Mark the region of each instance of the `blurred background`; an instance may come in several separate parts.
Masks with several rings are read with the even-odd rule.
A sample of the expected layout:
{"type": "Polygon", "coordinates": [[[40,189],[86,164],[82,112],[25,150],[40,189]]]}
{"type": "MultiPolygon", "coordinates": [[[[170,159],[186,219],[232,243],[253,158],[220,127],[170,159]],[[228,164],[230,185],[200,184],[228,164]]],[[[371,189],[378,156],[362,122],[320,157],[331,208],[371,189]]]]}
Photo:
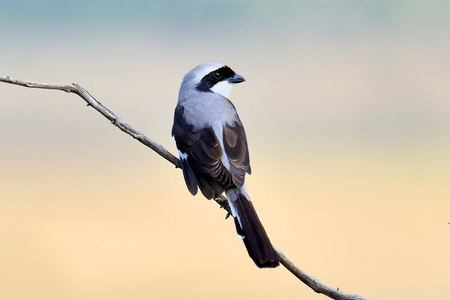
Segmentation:
{"type": "MultiPolygon", "coordinates": [[[[80,84],[116,114],[175,154],[175,144],[170,134],[178,90],[183,75],[198,64],[211,61],[224,62],[248,80],[234,88],[230,98],[238,110],[248,135],[253,173],[247,180],[248,190],[272,242],[305,271],[331,286],[372,299],[450,299],[450,38],[450,2],[442,0],[418,1],[233,1],[112,1],[0,0],[0,74],[26,80],[80,84]]],[[[233,225],[216,203],[188,194],[180,171],[150,150],[117,129],[78,96],[57,91],[29,89],[0,82],[0,299],[325,299],[302,284],[283,267],[262,271],[252,263],[233,225]]]]}

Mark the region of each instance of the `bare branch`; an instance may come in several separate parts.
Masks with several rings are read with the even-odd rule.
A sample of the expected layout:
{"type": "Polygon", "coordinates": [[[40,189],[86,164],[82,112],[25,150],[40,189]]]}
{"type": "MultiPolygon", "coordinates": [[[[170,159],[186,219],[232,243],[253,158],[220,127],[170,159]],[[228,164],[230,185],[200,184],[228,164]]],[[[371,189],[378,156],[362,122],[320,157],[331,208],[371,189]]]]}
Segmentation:
{"type": "Polygon", "coordinates": [[[362,300],[367,299],[360,296],[348,294],[343,292],[338,289],[332,288],[322,283],[314,277],[306,273],[297,266],[291,261],[278,249],[275,246],[274,248],[277,254],[282,265],[286,267],[289,271],[304,283],[316,292],[323,294],[333,299],[346,300],[362,300]]]}
{"type": "MultiPolygon", "coordinates": [[[[8,76],[0,76],[0,82],[3,82],[31,88],[58,90],[77,94],[82,98],[91,106],[109,120],[122,131],[128,134],[153,150],[180,169],[181,164],[178,158],[172,154],[159,144],[154,141],[141,132],[135,129],[116,115],[110,110],[98,101],[83,88],[77,84],[43,83],[14,79],[8,76]]],[[[291,261],[278,249],[274,247],[280,261],[283,266],[304,283],[316,292],[321,293],[333,299],[348,300],[362,300],[367,299],[357,295],[346,294],[338,289],[332,288],[322,283],[312,276],[306,273],[299,268],[291,261]]],[[[217,195],[213,198],[221,207],[227,210],[229,215],[231,213],[229,207],[226,205],[227,201],[226,197],[222,195],[217,195]]]]}

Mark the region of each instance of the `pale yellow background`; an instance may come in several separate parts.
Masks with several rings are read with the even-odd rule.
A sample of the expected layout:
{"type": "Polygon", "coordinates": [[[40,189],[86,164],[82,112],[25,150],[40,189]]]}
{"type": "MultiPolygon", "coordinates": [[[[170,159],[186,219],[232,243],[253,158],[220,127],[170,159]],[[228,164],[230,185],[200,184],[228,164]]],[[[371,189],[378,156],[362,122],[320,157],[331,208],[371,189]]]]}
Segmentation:
{"type": "MultiPolygon", "coordinates": [[[[238,1],[84,1],[0,1],[0,74],[19,78],[47,82],[77,82],[125,120],[176,154],[170,132],[181,76],[198,64],[210,61],[224,62],[248,80],[235,87],[230,97],[238,109],[249,139],[253,175],[248,177],[248,189],[272,242],[301,268],[331,286],[374,299],[450,299],[450,71],[450,6],[448,1],[238,1]]],[[[34,90],[0,83],[0,299],[323,299],[283,269],[258,270],[248,256],[231,220],[224,221],[225,214],[215,203],[189,195],[180,172],[149,149],[118,130],[75,95],[56,91],[34,90]]]]}

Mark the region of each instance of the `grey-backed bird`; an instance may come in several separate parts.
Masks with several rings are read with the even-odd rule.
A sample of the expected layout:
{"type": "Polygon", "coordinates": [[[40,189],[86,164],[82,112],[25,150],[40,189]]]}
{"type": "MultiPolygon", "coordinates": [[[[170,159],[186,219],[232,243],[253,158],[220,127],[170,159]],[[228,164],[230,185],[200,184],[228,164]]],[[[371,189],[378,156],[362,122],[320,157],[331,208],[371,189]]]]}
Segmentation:
{"type": "Polygon", "coordinates": [[[220,63],[207,63],[198,66],[184,76],[179,92],[178,102],[176,107],[172,132],[178,149],[185,181],[188,189],[192,195],[196,195],[198,188],[207,199],[213,198],[215,194],[221,194],[225,191],[238,234],[242,238],[250,256],[258,267],[276,267],[279,263],[277,256],[253,206],[247,191],[245,183],[245,175],[251,173],[248,146],[245,131],[234,106],[228,98],[232,85],[246,81],[243,77],[237,74],[229,67],[220,63]]]}

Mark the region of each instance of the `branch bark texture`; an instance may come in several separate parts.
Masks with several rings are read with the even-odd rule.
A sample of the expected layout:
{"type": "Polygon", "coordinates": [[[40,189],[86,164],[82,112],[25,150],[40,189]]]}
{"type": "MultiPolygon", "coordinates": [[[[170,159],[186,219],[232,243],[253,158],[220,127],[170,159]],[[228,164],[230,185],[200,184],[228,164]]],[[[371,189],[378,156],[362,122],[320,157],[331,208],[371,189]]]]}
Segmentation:
{"type": "MultiPolygon", "coordinates": [[[[128,124],[109,109],[97,100],[78,84],[44,83],[22,80],[0,75],[0,82],[3,82],[31,88],[59,90],[69,93],[74,93],[78,95],[87,102],[88,106],[91,106],[121,130],[140,142],[153,150],[176,167],[181,169],[181,164],[179,159],[168,151],[162,146],[128,124]]],[[[333,299],[348,300],[364,300],[367,299],[357,295],[348,294],[334,288],[328,286],[302,270],[286,257],[279,249],[275,248],[277,254],[281,264],[295,276],[313,290],[326,296],[333,299]]],[[[215,200],[219,205],[230,213],[229,207],[226,205],[227,199],[222,195],[216,195],[215,200]]]]}

